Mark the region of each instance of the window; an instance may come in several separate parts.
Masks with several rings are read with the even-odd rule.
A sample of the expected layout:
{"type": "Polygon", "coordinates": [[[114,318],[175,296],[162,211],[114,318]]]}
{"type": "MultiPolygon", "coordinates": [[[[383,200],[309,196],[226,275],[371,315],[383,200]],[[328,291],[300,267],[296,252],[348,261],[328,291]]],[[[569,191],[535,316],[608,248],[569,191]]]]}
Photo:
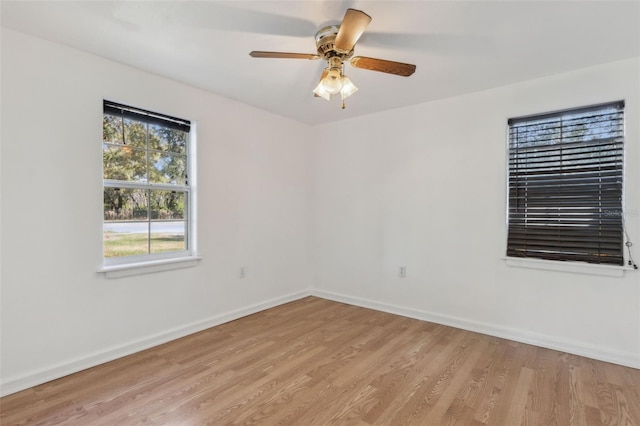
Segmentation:
{"type": "Polygon", "coordinates": [[[103,101],[103,249],[105,265],[109,265],[178,257],[190,255],[190,204],[192,197],[189,181],[189,168],[190,122],[172,117],[110,102],[103,101]]]}
{"type": "Polygon", "coordinates": [[[623,186],[623,101],[567,111],[509,120],[508,227],[507,256],[616,265],[623,265],[623,208],[622,204],[623,186]]]}

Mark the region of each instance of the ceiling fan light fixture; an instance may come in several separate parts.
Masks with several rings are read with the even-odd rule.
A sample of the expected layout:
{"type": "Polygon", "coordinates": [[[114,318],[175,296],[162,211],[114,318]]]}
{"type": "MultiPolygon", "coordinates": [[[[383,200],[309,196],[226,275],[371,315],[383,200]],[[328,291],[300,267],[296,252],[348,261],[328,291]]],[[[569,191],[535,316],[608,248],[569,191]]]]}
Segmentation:
{"type": "Polygon", "coordinates": [[[320,81],[319,83],[313,91],[314,94],[327,100],[328,101],[330,101],[331,94],[325,90],[323,83],[323,81],[320,81]]]}
{"type": "Polygon", "coordinates": [[[340,93],[343,85],[342,76],[341,72],[339,68],[331,68],[324,79],[323,79],[321,83],[326,91],[330,94],[336,94],[340,93]]]}
{"type": "Polygon", "coordinates": [[[351,81],[347,76],[343,76],[342,79],[342,88],[340,94],[341,92],[342,98],[343,100],[352,95],[356,92],[358,91],[358,89],[351,81]]]}

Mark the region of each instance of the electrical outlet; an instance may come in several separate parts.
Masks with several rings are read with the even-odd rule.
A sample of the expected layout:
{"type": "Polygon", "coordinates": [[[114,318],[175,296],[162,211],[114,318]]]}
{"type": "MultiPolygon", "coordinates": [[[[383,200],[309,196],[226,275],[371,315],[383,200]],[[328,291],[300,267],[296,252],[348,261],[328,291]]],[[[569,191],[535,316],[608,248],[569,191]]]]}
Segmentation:
{"type": "Polygon", "coordinates": [[[245,278],[246,276],[246,267],[241,267],[240,270],[239,274],[239,278],[245,278]]]}
{"type": "Polygon", "coordinates": [[[398,276],[402,278],[405,278],[406,276],[406,267],[404,266],[400,266],[398,276]]]}

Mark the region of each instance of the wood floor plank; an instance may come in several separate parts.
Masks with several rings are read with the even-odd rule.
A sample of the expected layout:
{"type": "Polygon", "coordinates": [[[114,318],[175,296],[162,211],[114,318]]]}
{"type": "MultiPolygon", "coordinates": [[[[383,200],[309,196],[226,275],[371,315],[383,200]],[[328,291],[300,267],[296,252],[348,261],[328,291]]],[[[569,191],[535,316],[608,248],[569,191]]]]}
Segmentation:
{"type": "Polygon", "coordinates": [[[459,389],[454,399],[447,409],[443,421],[447,424],[470,424],[474,422],[475,413],[479,406],[488,386],[488,378],[494,367],[496,362],[500,359],[500,345],[498,340],[487,336],[483,336],[487,346],[481,353],[480,357],[476,363],[467,367],[471,369],[466,376],[464,383],[459,389]]]}
{"type": "Polygon", "coordinates": [[[526,367],[522,367],[519,372],[517,383],[512,395],[510,407],[507,414],[505,424],[510,425],[520,425],[524,423],[529,390],[534,376],[534,371],[526,367]]]}
{"type": "Polygon", "coordinates": [[[424,332],[416,333],[413,340],[415,344],[410,344],[404,351],[398,347],[398,356],[388,361],[372,378],[369,384],[377,389],[374,397],[377,401],[364,416],[364,420],[372,424],[376,423],[384,412],[389,412],[388,408],[412,382],[428,365],[434,361],[430,356],[439,343],[450,330],[444,326],[431,333],[424,332]]]}
{"type": "MultiPolygon", "coordinates": [[[[456,419],[451,415],[455,412],[449,409],[456,403],[456,399],[461,397],[461,389],[469,380],[472,371],[488,345],[487,339],[480,338],[478,343],[469,348],[465,358],[460,359],[459,364],[448,373],[450,377],[441,376],[441,380],[446,380],[446,384],[439,391],[440,394],[437,399],[427,400],[421,411],[420,415],[416,416],[416,424],[456,424],[456,419]]],[[[464,404],[464,400],[459,402],[464,404]]]]}
{"type": "Polygon", "coordinates": [[[380,417],[378,421],[382,424],[408,424],[420,407],[421,403],[432,391],[442,373],[450,367],[450,360],[455,354],[460,352],[460,344],[467,335],[462,333],[446,333],[432,349],[430,357],[424,358],[425,362],[417,365],[410,376],[410,380],[404,383],[402,389],[380,417]]]}
{"type": "Polygon", "coordinates": [[[620,366],[475,333],[313,297],[308,297],[203,331],[0,399],[0,422],[3,426],[28,425],[102,426],[123,425],[362,425],[480,426],[485,425],[640,425],[640,370],[620,366]]]}
{"type": "Polygon", "coordinates": [[[490,385],[483,401],[483,403],[479,408],[476,419],[483,424],[496,424],[497,419],[505,419],[511,404],[511,395],[508,396],[504,395],[514,390],[517,383],[518,377],[522,364],[523,351],[526,349],[521,345],[505,341],[503,344],[503,355],[490,379],[490,385]]]}
{"type": "Polygon", "coordinates": [[[478,387],[474,403],[473,418],[468,423],[487,424],[494,407],[505,377],[504,370],[504,364],[515,350],[513,346],[507,345],[505,340],[501,339],[496,339],[491,342],[494,345],[492,350],[488,350],[483,360],[478,363],[475,371],[472,370],[471,379],[477,383],[478,387]]]}

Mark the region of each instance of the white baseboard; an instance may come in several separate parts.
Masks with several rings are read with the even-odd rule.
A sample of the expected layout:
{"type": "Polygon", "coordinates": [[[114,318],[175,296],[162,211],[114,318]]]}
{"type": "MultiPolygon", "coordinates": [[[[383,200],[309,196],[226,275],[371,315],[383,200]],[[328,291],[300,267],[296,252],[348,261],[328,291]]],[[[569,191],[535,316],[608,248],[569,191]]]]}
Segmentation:
{"type": "Polygon", "coordinates": [[[239,309],[218,315],[133,341],[71,360],[17,377],[11,378],[0,384],[0,396],[4,396],[78,372],[158,345],[249,315],[280,305],[306,297],[311,295],[310,290],[304,290],[239,309]]]}
{"type": "Polygon", "coordinates": [[[640,369],[640,358],[639,354],[621,352],[574,341],[562,340],[555,337],[512,328],[408,308],[316,289],[308,289],[225,313],[200,321],[192,323],[72,360],[18,377],[11,378],[0,384],[0,396],[4,396],[99,365],[215,326],[280,305],[309,296],[314,296],[326,299],[431,322],[560,351],[630,367],[640,369]]]}
{"type": "Polygon", "coordinates": [[[508,327],[424,311],[412,309],[336,293],[313,289],[310,294],[317,297],[412,318],[444,325],[519,342],[569,353],[607,362],[640,369],[640,354],[618,351],[581,342],[567,340],[556,337],[508,327]]]}

